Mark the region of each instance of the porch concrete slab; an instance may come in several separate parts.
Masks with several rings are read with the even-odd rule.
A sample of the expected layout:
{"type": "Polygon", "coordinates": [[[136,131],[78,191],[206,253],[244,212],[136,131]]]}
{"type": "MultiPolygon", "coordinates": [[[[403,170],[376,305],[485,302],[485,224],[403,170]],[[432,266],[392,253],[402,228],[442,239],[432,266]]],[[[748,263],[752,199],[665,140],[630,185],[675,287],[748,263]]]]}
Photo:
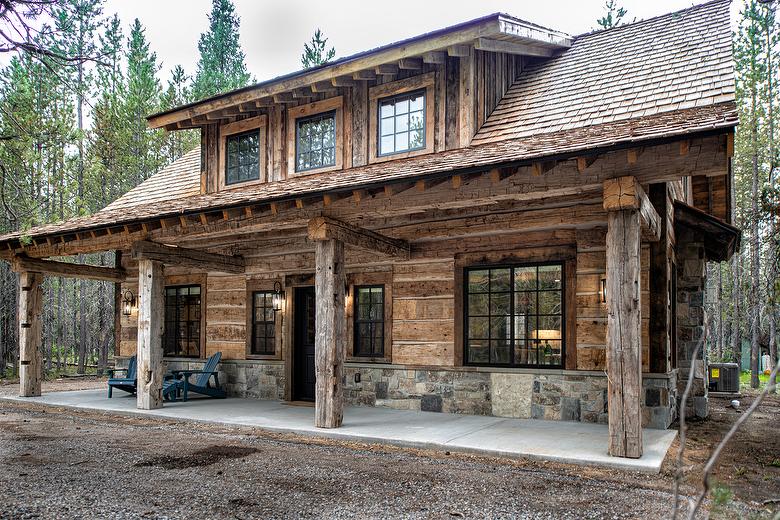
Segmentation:
{"type": "Polygon", "coordinates": [[[404,411],[369,407],[349,407],[345,410],[343,426],[337,429],[319,429],[314,426],[314,408],[307,406],[297,406],[277,401],[231,398],[223,400],[193,399],[187,402],[165,403],[163,408],[155,410],[137,410],[135,396],[123,395],[108,399],[103,389],[49,393],[35,398],[3,397],[8,400],[121,414],[250,427],[271,431],[370,443],[382,443],[405,447],[447,450],[494,456],[554,461],[573,464],[601,466],[652,473],[659,473],[664,457],[676,436],[676,430],[643,430],[644,454],[640,459],[614,458],[607,454],[608,429],[606,425],[573,422],[502,418],[429,412],[404,411]]]}

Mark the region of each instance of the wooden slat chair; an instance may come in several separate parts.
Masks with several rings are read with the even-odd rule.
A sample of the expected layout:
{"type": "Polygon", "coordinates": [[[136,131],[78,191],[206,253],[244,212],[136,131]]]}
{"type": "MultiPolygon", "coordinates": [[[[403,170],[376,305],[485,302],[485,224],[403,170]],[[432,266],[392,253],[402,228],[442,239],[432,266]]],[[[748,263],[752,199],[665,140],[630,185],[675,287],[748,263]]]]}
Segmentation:
{"type": "Polygon", "coordinates": [[[135,394],[137,387],[137,359],[134,354],[129,360],[127,369],[111,369],[108,371],[111,376],[108,380],[108,398],[112,398],[112,390],[115,388],[119,389],[131,394],[135,394]],[[116,372],[125,372],[125,377],[115,377],[116,372]]]}
{"type": "Polygon", "coordinates": [[[193,392],[215,398],[227,398],[226,393],[219,386],[217,366],[221,358],[221,352],[218,352],[207,359],[202,370],[172,370],[173,377],[166,379],[163,383],[163,398],[170,401],[176,401],[179,396],[179,392],[181,392],[183,401],[187,401],[189,392],[193,392]],[[214,386],[211,386],[210,382],[212,375],[214,379],[214,386]],[[197,375],[195,379],[191,381],[190,376],[197,375]]]}

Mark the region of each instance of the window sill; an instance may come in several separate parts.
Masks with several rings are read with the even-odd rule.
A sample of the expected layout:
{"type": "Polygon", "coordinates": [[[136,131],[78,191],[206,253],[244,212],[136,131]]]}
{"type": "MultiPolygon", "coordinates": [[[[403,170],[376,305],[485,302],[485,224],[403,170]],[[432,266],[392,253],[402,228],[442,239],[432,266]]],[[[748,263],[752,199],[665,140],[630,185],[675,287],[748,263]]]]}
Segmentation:
{"type": "Polygon", "coordinates": [[[246,360],[258,360],[277,361],[281,361],[281,356],[275,354],[271,355],[264,355],[246,354],[246,360]]]}
{"type": "Polygon", "coordinates": [[[407,152],[402,152],[385,155],[378,155],[371,158],[370,162],[371,164],[403,159],[424,155],[433,153],[433,149],[432,146],[428,146],[428,147],[420,149],[407,152]]]}
{"type": "Polygon", "coordinates": [[[390,364],[391,360],[387,358],[383,357],[358,357],[352,356],[346,358],[345,363],[351,363],[380,364],[390,364]]]}

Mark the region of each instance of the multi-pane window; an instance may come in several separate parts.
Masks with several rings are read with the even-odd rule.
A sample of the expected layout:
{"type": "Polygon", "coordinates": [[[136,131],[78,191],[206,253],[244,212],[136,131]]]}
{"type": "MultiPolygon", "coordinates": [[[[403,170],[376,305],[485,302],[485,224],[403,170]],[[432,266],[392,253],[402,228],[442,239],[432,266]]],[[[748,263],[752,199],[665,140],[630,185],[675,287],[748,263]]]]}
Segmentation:
{"type": "Polygon", "coordinates": [[[166,287],[165,292],[164,330],[163,341],[165,356],[180,357],[200,357],[201,294],[201,287],[197,285],[166,287]]]}
{"type": "Polygon", "coordinates": [[[335,111],[296,120],[296,172],[336,165],[336,125],[335,111]]]}
{"type": "Polygon", "coordinates": [[[252,180],[258,180],[260,177],[260,152],[259,148],[260,144],[260,135],[258,129],[245,133],[228,136],[226,142],[225,184],[229,185],[252,180]]]}
{"type": "Polygon", "coordinates": [[[425,90],[402,94],[380,100],[379,105],[379,156],[416,150],[425,148],[425,90]]]}
{"type": "Polygon", "coordinates": [[[253,302],[251,355],[275,355],[275,313],[273,309],[273,291],[261,291],[253,293],[253,302]]]}
{"type": "Polygon", "coordinates": [[[384,286],[356,286],[354,290],[354,356],[382,357],[384,353],[384,286]]]}
{"type": "Polygon", "coordinates": [[[468,268],[465,273],[465,331],[466,363],[476,365],[495,365],[529,367],[561,367],[563,363],[563,310],[563,264],[545,264],[541,265],[482,267],[468,268]]]}

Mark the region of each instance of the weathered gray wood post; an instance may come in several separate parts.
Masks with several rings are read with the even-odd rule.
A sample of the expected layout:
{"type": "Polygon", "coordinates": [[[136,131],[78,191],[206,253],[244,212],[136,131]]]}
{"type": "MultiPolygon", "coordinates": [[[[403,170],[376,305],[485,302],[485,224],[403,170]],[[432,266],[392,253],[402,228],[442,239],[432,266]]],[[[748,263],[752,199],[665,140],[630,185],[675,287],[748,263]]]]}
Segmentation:
{"type": "Polygon", "coordinates": [[[20,365],[19,369],[20,379],[20,396],[24,397],[41,396],[42,369],[42,347],[41,342],[42,336],[41,321],[42,303],[41,284],[43,280],[43,274],[35,272],[24,271],[19,274],[20,287],[19,308],[19,325],[20,365]]]}
{"type": "Polygon", "coordinates": [[[137,409],[154,409],[162,407],[162,386],[164,371],[162,360],[163,355],[162,340],[163,328],[164,268],[161,262],[152,260],[140,259],[139,263],[138,296],[139,300],[138,307],[137,377],[137,409]]]}
{"type": "Polygon", "coordinates": [[[315,400],[315,426],[323,428],[336,428],[341,426],[343,417],[343,366],[345,355],[346,332],[345,311],[345,290],[344,245],[342,241],[334,239],[316,241],[316,262],[315,286],[316,308],[315,371],[316,375],[315,400]]]}
{"type": "Polygon", "coordinates": [[[608,212],[608,229],[606,239],[606,293],[608,317],[606,342],[607,346],[609,454],[613,456],[637,458],[642,457],[642,409],[641,405],[642,385],[641,302],[641,243],[643,222],[655,238],[660,227],[659,219],[642,188],[633,177],[624,177],[604,182],[604,207],[608,212]]]}

